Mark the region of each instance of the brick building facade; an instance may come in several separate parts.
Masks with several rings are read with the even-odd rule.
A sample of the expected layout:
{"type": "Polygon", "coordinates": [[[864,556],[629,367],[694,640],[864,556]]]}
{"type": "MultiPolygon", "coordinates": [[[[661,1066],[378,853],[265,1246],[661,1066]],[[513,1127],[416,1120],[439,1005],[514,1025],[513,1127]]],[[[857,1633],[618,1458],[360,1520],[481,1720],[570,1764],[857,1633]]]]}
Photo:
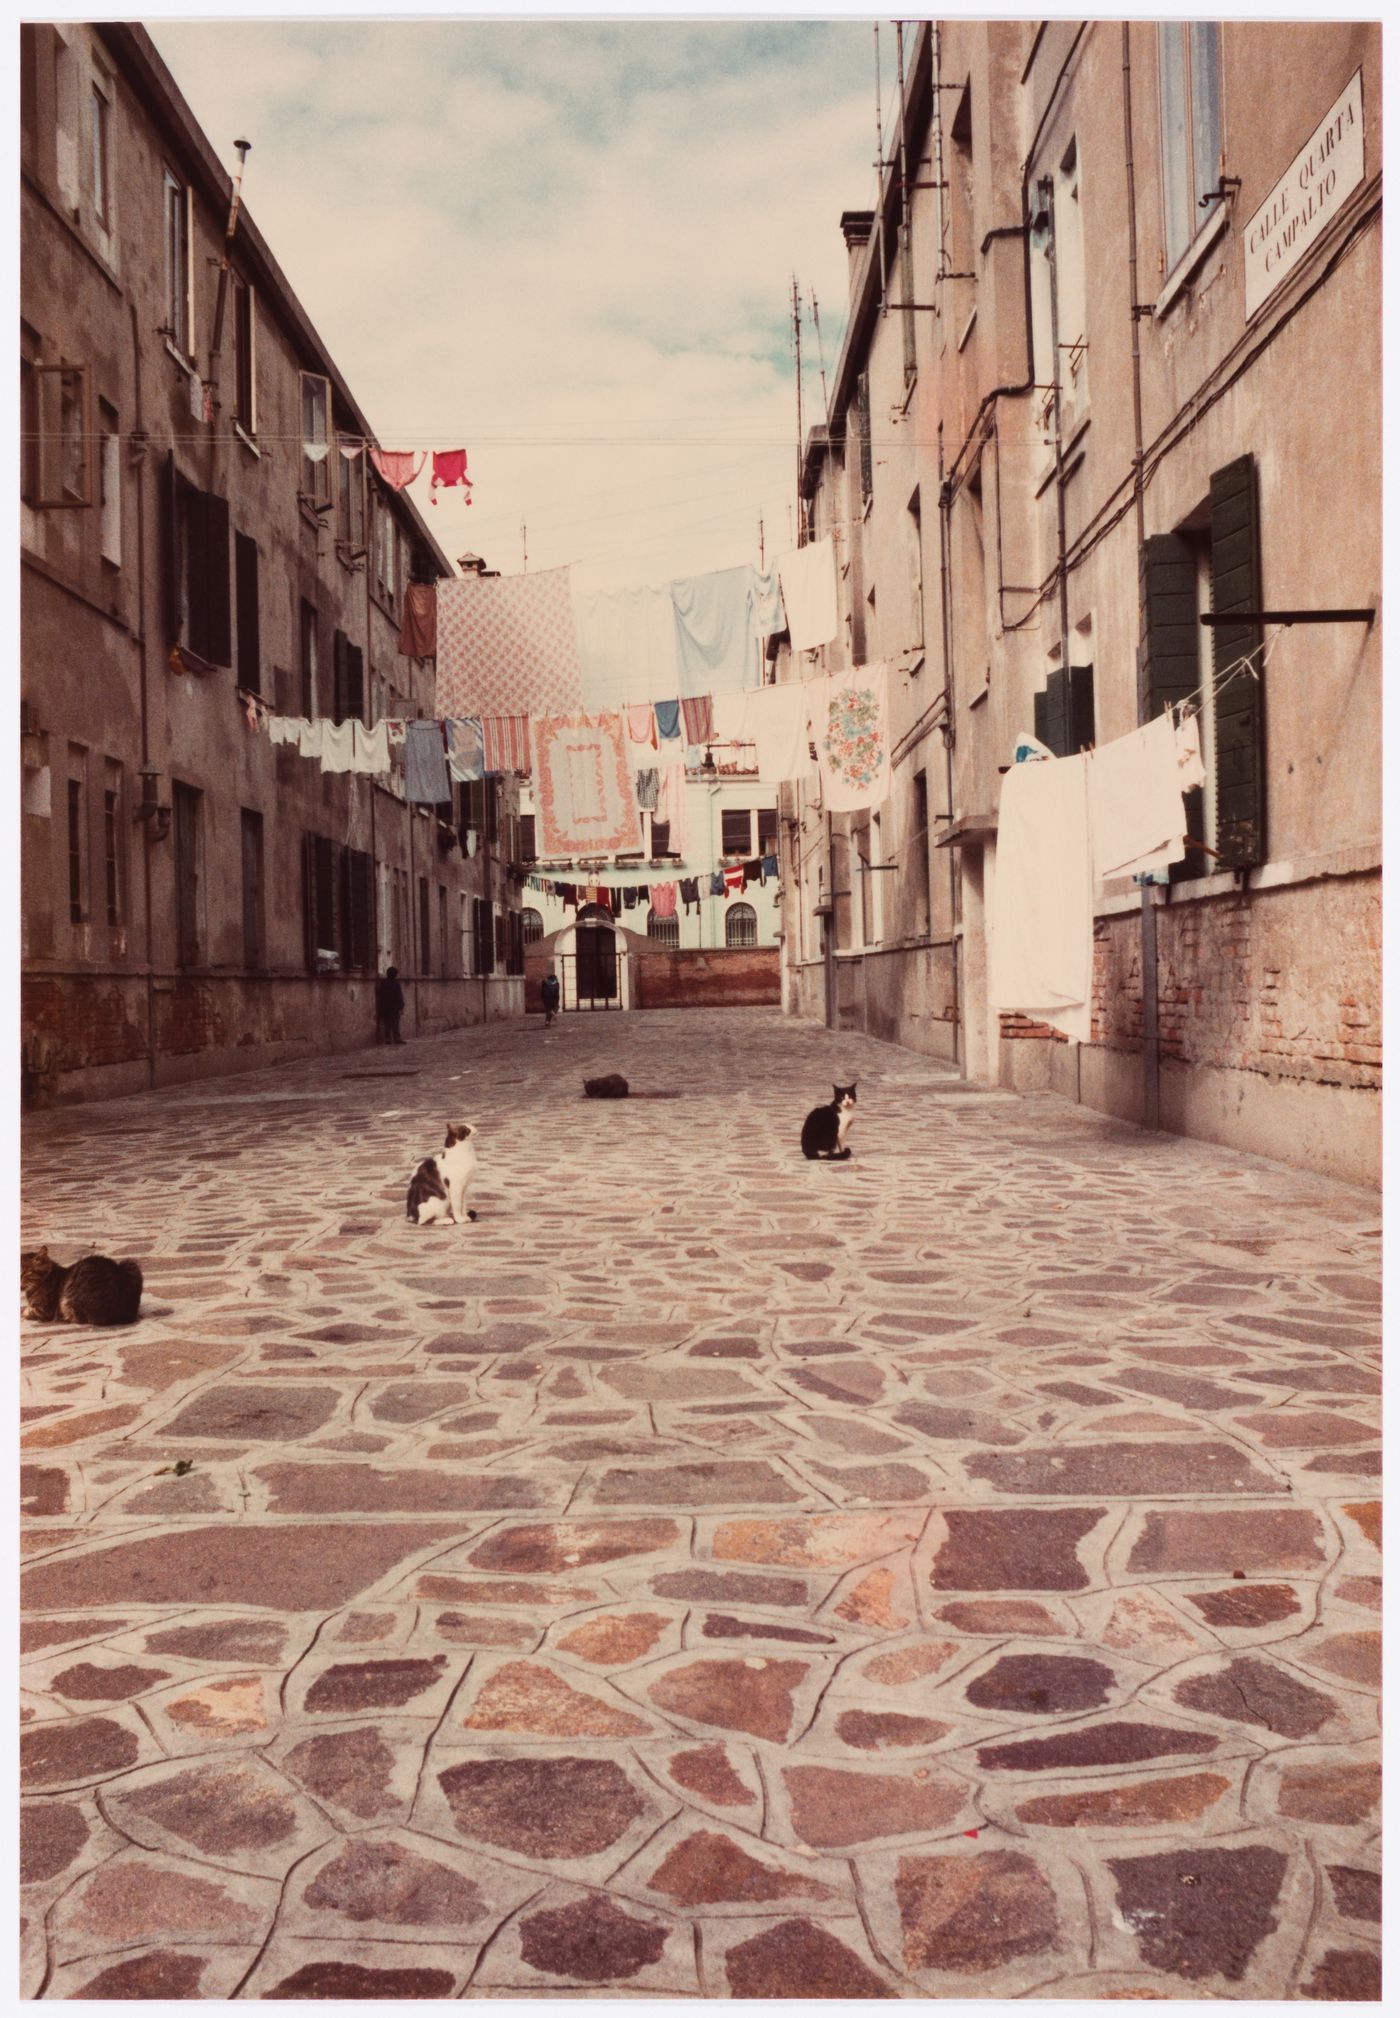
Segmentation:
{"type": "Polygon", "coordinates": [[[503,866],[515,855],[516,782],[469,787],[438,809],[412,810],[390,778],[331,772],[249,727],[250,696],[279,714],[365,722],[434,714],[434,664],[397,651],[405,588],[452,572],[410,501],[380,484],[360,446],[373,431],[246,210],[240,213],[222,278],[232,181],[140,27],[27,25],[21,31],[21,357],[22,1037],[26,1097],[91,1097],[373,1041],[375,971],[397,963],[409,994],[405,1031],[431,1031],[520,1011],[523,990],[517,903],[503,866]]]}
{"type": "Polygon", "coordinates": [[[1375,24],[951,21],[905,26],[899,40],[900,92],[876,209],[845,215],[852,310],[826,416],[806,442],[801,492],[808,533],[835,540],[843,625],[826,665],[890,660],[894,785],[878,813],[830,817],[784,787],[785,957],[789,1005],[956,1061],[973,1080],[1063,1091],[1100,1109],[1370,1183],[1379,1181],[1380,975],[1380,34],[1375,24]],[[1127,880],[1097,886],[1092,1041],[1081,1046],[987,1001],[1000,774],[1022,729],[1064,753],[1117,737],[1201,687],[1208,785],[1186,805],[1192,846],[1169,882],[1142,893],[1127,880]],[[1360,611],[1377,619],[1261,625],[1258,613],[1360,611]],[[1256,671],[1217,686],[1218,673],[1247,655],[1256,671]]]}

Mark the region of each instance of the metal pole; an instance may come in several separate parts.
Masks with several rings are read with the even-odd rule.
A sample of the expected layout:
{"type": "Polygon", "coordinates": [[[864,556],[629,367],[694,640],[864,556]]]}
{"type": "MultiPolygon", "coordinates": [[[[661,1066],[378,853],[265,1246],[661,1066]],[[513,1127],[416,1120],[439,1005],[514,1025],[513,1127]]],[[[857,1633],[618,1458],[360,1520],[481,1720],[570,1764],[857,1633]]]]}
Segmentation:
{"type": "MultiPolygon", "coordinates": [[[[1138,287],[1135,168],[1134,164],[1131,89],[1130,23],[1122,22],[1123,105],[1127,199],[1128,251],[1134,434],[1134,494],[1139,555],[1145,542],[1141,368],[1137,315],[1138,287]]],[[[1157,912],[1150,885],[1142,886],[1140,904],[1140,951],[1143,1047],[1142,1122],[1145,1128],[1156,1131],[1160,1126],[1160,1051],[1158,979],[1157,912]]],[[[1140,723],[1146,722],[1148,706],[1147,665],[1139,656],[1136,712],[1140,723]]]]}

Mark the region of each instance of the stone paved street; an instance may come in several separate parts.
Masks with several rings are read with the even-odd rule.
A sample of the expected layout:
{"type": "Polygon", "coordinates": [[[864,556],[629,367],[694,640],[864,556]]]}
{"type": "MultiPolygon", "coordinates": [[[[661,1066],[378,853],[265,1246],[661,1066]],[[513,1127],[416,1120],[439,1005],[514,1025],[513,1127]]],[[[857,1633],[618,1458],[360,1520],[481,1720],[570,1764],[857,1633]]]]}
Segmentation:
{"type": "Polygon", "coordinates": [[[1054,1098],[967,1091],[927,1059],[762,1012],[695,1011],[510,1024],[33,1118],[25,1150],[24,1241],[137,1255],[148,1283],[140,1324],[112,1332],[24,1324],[23,1987],[28,1996],[1377,1997],[1379,1980],[1379,1217],[1373,1196],[1245,1157],[1112,1124],[1054,1098]],[[452,1117],[480,1124],[476,1225],[414,1229],[402,1217],[408,1173],[452,1117]],[[803,1112],[850,1076],[861,1090],[850,1164],[805,1164],[796,1147],[803,1112]],[[584,1101],[582,1076],[613,1068],[647,1099],[584,1101]]]}

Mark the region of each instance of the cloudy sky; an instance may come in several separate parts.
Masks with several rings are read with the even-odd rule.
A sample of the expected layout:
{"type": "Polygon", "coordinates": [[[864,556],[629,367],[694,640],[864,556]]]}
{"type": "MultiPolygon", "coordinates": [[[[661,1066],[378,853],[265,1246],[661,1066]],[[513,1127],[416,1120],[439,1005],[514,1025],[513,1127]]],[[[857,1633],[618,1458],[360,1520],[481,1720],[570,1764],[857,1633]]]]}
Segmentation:
{"type": "MultiPolygon", "coordinates": [[[[149,22],[150,32],[201,123],[230,168],[236,135],[251,139],[245,200],[385,446],[467,447],[476,495],[469,511],[450,493],[428,509],[426,471],[413,492],[450,557],[472,549],[509,573],[521,567],[523,519],[531,568],[575,562],[584,588],[660,580],[758,558],[758,517],[765,517],[768,557],[791,544],[796,412],[788,301],[791,274],[818,296],[828,374],[842,335],[847,280],[840,211],[870,205],[874,181],[875,78],[872,22],[588,22],[149,22]]],[[[809,425],[820,416],[810,320],[804,331],[809,425]]],[[[893,29],[881,32],[885,106],[892,95],[893,29]]]]}

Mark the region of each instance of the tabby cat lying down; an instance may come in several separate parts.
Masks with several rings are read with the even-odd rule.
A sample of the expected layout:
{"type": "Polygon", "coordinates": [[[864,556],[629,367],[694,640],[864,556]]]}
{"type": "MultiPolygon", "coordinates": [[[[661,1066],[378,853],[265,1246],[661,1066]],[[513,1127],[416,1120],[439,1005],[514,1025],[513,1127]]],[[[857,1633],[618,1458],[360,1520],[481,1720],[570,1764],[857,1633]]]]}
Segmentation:
{"type": "Polygon", "coordinates": [[[28,1303],[28,1315],[44,1323],[63,1322],[100,1326],[130,1324],[137,1319],[143,1287],[142,1269],[134,1259],[115,1261],[101,1254],[90,1254],[65,1267],[50,1256],[46,1246],[20,1254],[20,1284],[28,1303]]]}

